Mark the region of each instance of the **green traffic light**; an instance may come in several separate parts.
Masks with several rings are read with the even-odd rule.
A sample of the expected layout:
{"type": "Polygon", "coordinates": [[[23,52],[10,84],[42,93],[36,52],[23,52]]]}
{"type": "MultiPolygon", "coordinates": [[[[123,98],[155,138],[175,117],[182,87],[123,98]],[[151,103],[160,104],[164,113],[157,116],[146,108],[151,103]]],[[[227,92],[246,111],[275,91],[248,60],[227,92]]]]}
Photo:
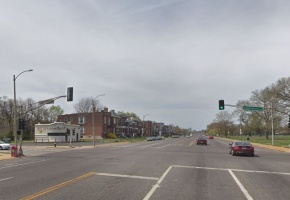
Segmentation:
{"type": "Polygon", "coordinates": [[[219,100],[219,110],[224,110],[224,100],[219,100]]]}

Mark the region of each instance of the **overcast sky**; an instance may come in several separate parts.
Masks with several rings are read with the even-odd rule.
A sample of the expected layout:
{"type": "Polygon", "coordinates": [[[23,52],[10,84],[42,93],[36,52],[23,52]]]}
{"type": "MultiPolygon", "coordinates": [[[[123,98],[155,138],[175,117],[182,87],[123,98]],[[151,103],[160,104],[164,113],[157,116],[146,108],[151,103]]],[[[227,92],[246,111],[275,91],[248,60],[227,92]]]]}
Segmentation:
{"type": "MultiPolygon", "coordinates": [[[[249,99],[253,90],[262,89],[283,77],[288,77],[290,69],[290,1],[284,0],[146,0],[34,0],[28,1],[18,0],[0,0],[0,65],[1,69],[0,96],[13,97],[13,76],[27,69],[33,69],[33,72],[21,74],[16,81],[17,98],[31,98],[38,101],[66,94],[66,87],[74,87],[74,102],[67,102],[65,97],[54,102],[63,108],[66,114],[74,113],[73,105],[82,97],[95,97],[101,94],[107,94],[98,98],[102,104],[111,110],[137,113],[141,120],[146,113],[145,119],[197,130],[205,129],[215,118],[218,111],[218,99],[224,99],[226,104],[236,104],[238,100],[249,99]]],[[[225,107],[231,113],[233,108],[225,107]]]]}

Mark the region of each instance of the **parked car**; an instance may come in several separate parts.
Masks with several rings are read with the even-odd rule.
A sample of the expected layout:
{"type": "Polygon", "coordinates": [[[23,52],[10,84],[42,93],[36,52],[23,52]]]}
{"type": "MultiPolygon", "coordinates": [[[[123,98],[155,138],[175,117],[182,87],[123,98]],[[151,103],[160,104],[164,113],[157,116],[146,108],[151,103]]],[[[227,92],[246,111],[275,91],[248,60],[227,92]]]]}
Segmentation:
{"type": "Polygon", "coordinates": [[[0,150],[9,150],[11,147],[11,145],[0,140],[0,150]]]}
{"type": "Polygon", "coordinates": [[[214,136],[209,136],[208,138],[210,139],[214,139],[214,136]]]}
{"type": "Polygon", "coordinates": [[[207,145],[207,141],[206,137],[201,136],[196,139],[196,143],[197,145],[202,144],[207,145]]]}
{"type": "Polygon", "coordinates": [[[156,136],[156,138],[155,136],[156,140],[160,140],[164,139],[160,136],[156,136]]]}
{"type": "Polygon", "coordinates": [[[154,136],[150,137],[147,137],[147,141],[152,141],[156,140],[154,136]]]}
{"type": "Polygon", "coordinates": [[[254,148],[250,142],[246,141],[235,141],[235,142],[228,144],[230,145],[229,148],[229,153],[233,155],[234,156],[239,154],[240,155],[245,155],[254,156],[254,148]]]}
{"type": "Polygon", "coordinates": [[[11,143],[11,138],[3,138],[3,140],[2,141],[6,143],[11,143]]]}

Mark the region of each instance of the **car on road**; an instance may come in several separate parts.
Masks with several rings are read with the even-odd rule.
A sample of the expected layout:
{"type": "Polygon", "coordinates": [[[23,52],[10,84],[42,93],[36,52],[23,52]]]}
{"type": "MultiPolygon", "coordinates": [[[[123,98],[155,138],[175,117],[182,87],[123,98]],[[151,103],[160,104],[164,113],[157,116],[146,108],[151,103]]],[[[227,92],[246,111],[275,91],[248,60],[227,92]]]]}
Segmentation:
{"type": "Polygon", "coordinates": [[[199,145],[200,144],[207,145],[207,141],[206,137],[202,136],[199,136],[196,140],[196,144],[199,145]]]}
{"type": "Polygon", "coordinates": [[[208,138],[210,139],[214,139],[214,136],[209,136],[208,138]]]}
{"type": "Polygon", "coordinates": [[[0,140],[0,150],[9,150],[11,147],[11,145],[0,140]]]}
{"type": "Polygon", "coordinates": [[[254,156],[254,148],[250,142],[246,141],[236,141],[229,144],[229,153],[233,155],[233,156],[238,155],[245,155],[254,156]]]}

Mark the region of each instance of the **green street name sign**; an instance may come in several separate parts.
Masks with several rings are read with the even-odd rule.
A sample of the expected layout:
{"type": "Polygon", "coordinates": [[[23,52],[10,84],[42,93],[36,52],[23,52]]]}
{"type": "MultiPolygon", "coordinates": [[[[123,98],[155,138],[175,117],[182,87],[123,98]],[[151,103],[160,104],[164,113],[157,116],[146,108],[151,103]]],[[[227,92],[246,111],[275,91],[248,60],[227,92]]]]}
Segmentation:
{"type": "Polygon", "coordinates": [[[263,107],[253,107],[247,106],[243,106],[243,110],[248,111],[263,111],[264,110],[263,107]]]}

